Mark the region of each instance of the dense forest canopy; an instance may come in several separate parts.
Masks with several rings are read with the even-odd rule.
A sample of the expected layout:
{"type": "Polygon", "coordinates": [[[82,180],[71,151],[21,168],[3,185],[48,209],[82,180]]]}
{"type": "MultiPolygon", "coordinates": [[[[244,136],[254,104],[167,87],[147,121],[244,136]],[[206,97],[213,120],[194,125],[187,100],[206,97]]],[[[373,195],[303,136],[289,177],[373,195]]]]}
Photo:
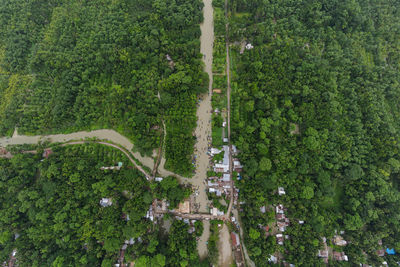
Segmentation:
{"type": "Polygon", "coordinates": [[[193,266],[200,263],[197,253],[195,237],[201,235],[202,229],[197,222],[196,232],[188,233],[189,226],[182,221],[172,221],[170,231],[167,235],[159,224],[155,224],[145,216],[154,198],[167,200],[170,204],[169,208],[174,208],[191,193],[191,189],[182,187],[174,176],[167,177],[160,183],[154,181],[149,183],[143,175],[135,169],[125,155],[116,149],[102,145],[89,143],[82,145],[73,145],[62,147],[53,147],[53,153],[47,158],[42,157],[43,150],[39,148],[37,153],[18,153],[19,149],[13,148],[14,157],[10,159],[0,158],[0,263],[8,260],[14,249],[19,266],[95,266],[110,267],[117,263],[121,249],[126,241],[131,241],[125,252],[125,262],[135,261],[138,266],[193,266]],[[123,167],[118,170],[101,170],[102,166],[117,166],[121,162],[123,167]],[[105,198],[111,202],[100,204],[105,198]]]}
{"type": "Polygon", "coordinates": [[[198,93],[206,89],[207,79],[202,70],[199,41],[202,4],[200,0],[146,0],[44,1],[40,0],[18,1],[4,0],[0,5],[0,135],[11,134],[16,125],[21,133],[34,134],[56,132],[69,132],[83,129],[112,128],[129,137],[141,152],[149,153],[159,145],[163,127],[161,120],[165,119],[167,127],[167,167],[182,173],[190,173],[190,156],[194,142],[192,134],[195,123],[195,100],[198,93]]]}
{"type": "Polygon", "coordinates": [[[230,41],[244,41],[253,45],[254,49],[246,50],[241,55],[238,48],[233,50],[234,81],[233,86],[233,138],[241,152],[241,158],[245,166],[244,179],[239,182],[246,212],[242,215],[244,220],[247,246],[252,258],[258,266],[266,266],[270,254],[280,251],[287,262],[298,265],[319,266],[323,260],[317,257],[318,249],[322,248],[322,237],[327,237],[328,245],[336,230],[345,231],[344,238],[349,242],[348,246],[333,249],[345,251],[351,265],[367,262],[375,266],[386,260],[391,265],[399,259],[397,255],[383,258],[377,256],[377,250],[383,248],[393,248],[400,253],[400,195],[399,190],[400,150],[400,103],[400,1],[366,0],[315,1],[234,0],[230,7],[230,41]],[[292,222],[285,233],[290,236],[283,247],[276,244],[275,237],[265,237],[265,231],[258,226],[275,223],[274,212],[260,213],[260,207],[283,203],[292,222]],[[279,185],[286,189],[285,197],[275,194],[279,185]],[[305,220],[305,225],[298,224],[297,220],[305,220]]]}
{"type": "Polygon", "coordinates": [[[22,266],[100,266],[103,261],[116,260],[124,240],[141,237],[152,228],[152,223],[144,218],[153,198],[147,181],[141,173],[129,166],[129,160],[119,151],[102,145],[75,145],[53,148],[54,153],[42,161],[42,154],[17,154],[11,159],[0,159],[0,211],[1,215],[0,228],[1,237],[0,244],[0,262],[7,260],[13,248],[17,250],[18,263],[22,266]],[[101,166],[115,166],[119,162],[123,162],[123,168],[118,171],[100,170],[101,166]],[[112,205],[104,207],[100,205],[100,199],[107,198],[111,200],[112,205]],[[128,215],[130,220],[124,220],[128,215]]]}

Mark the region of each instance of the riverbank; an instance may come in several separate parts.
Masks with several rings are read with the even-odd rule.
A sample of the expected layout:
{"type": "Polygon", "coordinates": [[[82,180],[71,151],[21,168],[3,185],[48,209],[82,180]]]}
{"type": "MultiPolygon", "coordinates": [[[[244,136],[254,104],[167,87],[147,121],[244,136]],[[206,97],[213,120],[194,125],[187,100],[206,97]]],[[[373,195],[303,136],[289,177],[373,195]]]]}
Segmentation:
{"type": "MultiPolygon", "coordinates": [[[[209,157],[207,154],[209,143],[209,138],[211,135],[211,100],[213,77],[212,71],[213,53],[214,31],[213,13],[212,0],[203,0],[204,6],[203,10],[204,22],[200,25],[201,31],[201,44],[200,51],[203,55],[203,61],[205,65],[204,71],[209,75],[209,86],[208,94],[201,95],[201,101],[197,110],[197,126],[195,133],[197,140],[195,145],[196,157],[196,171],[194,177],[190,179],[183,179],[187,182],[190,183],[197,188],[196,204],[199,206],[199,212],[208,212],[209,201],[207,197],[205,181],[207,177],[207,172],[209,168],[209,157]]],[[[207,247],[206,243],[208,239],[203,236],[198,243],[198,249],[200,256],[207,255],[207,247]]],[[[209,232],[209,224],[204,224],[204,232],[209,232]]]]}
{"type": "Polygon", "coordinates": [[[41,135],[31,136],[19,135],[16,129],[12,137],[4,137],[0,138],[0,147],[5,147],[9,145],[34,144],[45,141],[48,141],[52,143],[62,143],[90,138],[96,138],[100,140],[107,140],[112,142],[124,148],[130,152],[133,156],[145,166],[152,170],[154,164],[154,160],[149,157],[143,157],[139,152],[133,152],[134,145],[129,139],[124,136],[113,130],[107,129],[101,129],[88,132],[87,131],[83,131],[67,134],[41,135]]]}

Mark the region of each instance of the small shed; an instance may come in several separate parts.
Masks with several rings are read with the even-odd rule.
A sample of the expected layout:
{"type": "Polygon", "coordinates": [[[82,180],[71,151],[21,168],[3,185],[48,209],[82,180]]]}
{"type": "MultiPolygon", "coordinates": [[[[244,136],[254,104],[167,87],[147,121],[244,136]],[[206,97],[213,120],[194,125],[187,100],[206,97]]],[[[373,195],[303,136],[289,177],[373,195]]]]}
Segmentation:
{"type": "Polygon", "coordinates": [[[102,198],[100,201],[100,205],[103,207],[107,207],[112,205],[112,199],[110,198],[102,198]]]}
{"type": "Polygon", "coordinates": [[[283,187],[278,187],[278,194],[281,195],[285,195],[286,193],[283,187]]]}
{"type": "Polygon", "coordinates": [[[394,248],[389,249],[388,247],[386,250],[386,253],[389,255],[395,255],[396,253],[394,248]]]}
{"type": "Polygon", "coordinates": [[[254,46],[250,43],[249,42],[246,46],[246,49],[249,50],[254,48],[254,46]]]}
{"type": "Polygon", "coordinates": [[[48,148],[49,149],[45,149],[42,156],[47,159],[53,152],[52,149],[48,148]]]}
{"type": "Polygon", "coordinates": [[[213,89],[213,93],[216,93],[221,94],[222,93],[221,89],[213,89]]]}

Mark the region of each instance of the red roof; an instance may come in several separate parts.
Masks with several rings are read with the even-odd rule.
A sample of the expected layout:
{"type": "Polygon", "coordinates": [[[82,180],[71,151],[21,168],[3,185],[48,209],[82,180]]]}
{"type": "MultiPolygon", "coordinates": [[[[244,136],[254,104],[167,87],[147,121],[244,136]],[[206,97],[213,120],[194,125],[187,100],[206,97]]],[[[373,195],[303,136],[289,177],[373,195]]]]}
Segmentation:
{"type": "Polygon", "coordinates": [[[54,153],[53,152],[51,149],[45,149],[43,153],[43,157],[48,158],[50,154],[54,153]]]}
{"type": "Polygon", "coordinates": [[[237,239],[239,239],[237,234],[233,232],[231,234],[232,243],[234,247],[237,247],[239,244],[239,240],[237,239]]]}

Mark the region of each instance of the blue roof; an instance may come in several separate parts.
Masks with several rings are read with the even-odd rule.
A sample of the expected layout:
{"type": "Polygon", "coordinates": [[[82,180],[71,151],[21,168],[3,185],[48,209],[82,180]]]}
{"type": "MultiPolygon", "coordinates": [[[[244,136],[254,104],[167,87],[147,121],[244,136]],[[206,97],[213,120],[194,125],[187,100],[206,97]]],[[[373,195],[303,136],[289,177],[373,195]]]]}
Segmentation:
{"type": "Polygon", "coordinates": [[[394,249],[393,248],[391,249],[387,248],[386,251],[388,255],[395,255],[396,253],[394,249]]]}

